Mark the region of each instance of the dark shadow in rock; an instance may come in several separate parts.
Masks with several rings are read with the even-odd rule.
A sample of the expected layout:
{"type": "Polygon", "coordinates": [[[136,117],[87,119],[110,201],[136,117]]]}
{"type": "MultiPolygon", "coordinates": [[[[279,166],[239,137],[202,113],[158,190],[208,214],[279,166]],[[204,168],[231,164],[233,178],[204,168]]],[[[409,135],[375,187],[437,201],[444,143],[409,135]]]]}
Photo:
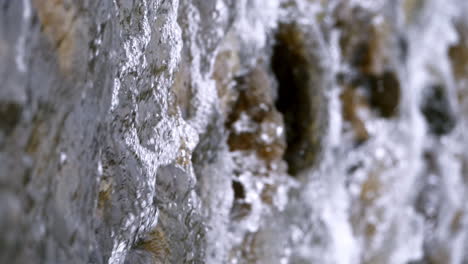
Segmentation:
{"type": "Polygon", "coordinates": [[[234,200],[233,205],[231,209],[231,218],[237,220],[238,220],[242,219],[246,217],[250,214],[252,209],[252,205],[248,202],[244,201],[246,197],[245,188],[242,183],[236,180],[232,180],[232,187],[234,191],[234,200]]]}
{"type": "Polygon", "coordinates": [[[381,74],[361,74],[354,78],[351,85],[356,88],[363,87],[370,107],[380,115],[381,117],[388,118],[394,117],[398,113],[401,94],[400,82],[395,72],[386,70],[381,74]]]}
{"type": "Polygon", "coordinates": [[[372,83],[370,89],[370,103],[373,108],[377,110],[382,117],[389,118],[396,115],[398,107],[400,100],[400,84],[398,79],[395,73],[391,71],[385,71],[382,75],[372,78],[372,83]]]}
{"type": "Polygon", "coordinates": [[[432,85],[427,88],[422,102],[421,109],[422,112],[428,125],[429,131],[433,134],[437,136],[441,136],[450,133],[456,125],[456,119],[447,97],[446,90],[443,85],[439,84],[435,84],[437,85],[432,85]]]}
{"type": "Polygon", "coordinates": [[[283,115],[286,128],[287,147],[284,158],[288,164],[288,171],[291,175],[295,175],[300,171],[313,165],[316,161],[321,149],[321,143],[326,116],[325,111],[326,102],[323,93],[325,70],[322,66],[318,48],[309,34],[303,32],[296,24],[282,24],[279,28],[276,38],[276,43],[273,49],[272,68],[279,85],[276,107],[283,115]]]}
{"type": "Polygon", "coordinates": [[[19,121],[21,117],[22,107],[18,103],[6,101],[0,101],[0,130],[2,130],[8,135],[14,128],[19,121]]]}
{"type": "Polygon", "coordinates": [[[245,191],[244,187],[241,182],[237,181],[232,181],[232,185],[234,192],[235,199],[244,199],[245,197],[245,191]]]}

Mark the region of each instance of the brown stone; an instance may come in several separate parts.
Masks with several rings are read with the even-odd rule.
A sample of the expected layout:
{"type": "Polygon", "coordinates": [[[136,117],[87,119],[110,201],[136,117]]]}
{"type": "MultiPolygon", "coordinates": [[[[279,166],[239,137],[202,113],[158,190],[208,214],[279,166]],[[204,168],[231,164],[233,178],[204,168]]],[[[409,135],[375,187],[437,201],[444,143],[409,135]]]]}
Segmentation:
{"type": "Polygon", "coordinates": [[[76,28],[76,11],[74,6],[65,4],[63,0],[34,0],[33,3],[37,11],[38,17],[43,31],[57,53],[57,58],[59,67],[62,72],[67,74],[71,73],[73,63],[75,55],[77,39],[76,28]]]}

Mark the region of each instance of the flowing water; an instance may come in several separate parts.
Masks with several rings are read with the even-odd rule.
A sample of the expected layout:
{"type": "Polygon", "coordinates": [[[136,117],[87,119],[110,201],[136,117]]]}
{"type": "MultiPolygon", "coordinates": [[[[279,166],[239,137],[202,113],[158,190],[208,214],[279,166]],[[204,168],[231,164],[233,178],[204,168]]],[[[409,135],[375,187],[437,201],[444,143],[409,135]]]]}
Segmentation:
{"type": "Polygon", "coordinates": [[[0,0],[0,259],[0,263],[101,263],[120,264],[143,263],[313,263],[328,264],[387,263],[391,264],[468,263],[468,207],[464,204],[468,185],[468,75],[468,3],[464,0],[121,0],[106,1],[38,0],[0,0]]]}

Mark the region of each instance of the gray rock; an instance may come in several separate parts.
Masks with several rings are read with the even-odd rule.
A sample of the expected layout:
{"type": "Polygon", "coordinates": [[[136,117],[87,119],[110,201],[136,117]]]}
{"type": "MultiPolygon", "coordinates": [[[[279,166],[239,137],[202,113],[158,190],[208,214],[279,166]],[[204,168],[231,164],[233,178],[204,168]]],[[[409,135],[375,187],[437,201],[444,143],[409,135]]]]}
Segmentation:
{"type": "Polygon", "coordinates": [[[87,263],[91,264],[156,263],[306,263],[342,264],[367,263],[462,263],[468,262],[466,196],[468,161],[467,115],[468,111],[467,48],[468,6],[464,0],[347,1],[275,0],[116,0],[112,1],[30,0],[0,0],[0,263],[87,263]]]}

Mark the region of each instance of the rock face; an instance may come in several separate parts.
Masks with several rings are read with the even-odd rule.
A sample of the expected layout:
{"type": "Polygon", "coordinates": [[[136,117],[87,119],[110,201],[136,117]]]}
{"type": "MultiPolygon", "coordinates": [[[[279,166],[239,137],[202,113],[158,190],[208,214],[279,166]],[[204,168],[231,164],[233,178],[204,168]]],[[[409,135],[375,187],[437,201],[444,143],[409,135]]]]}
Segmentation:
{"type": "Polygon", "coordinates": [[[338,264],[379,263],[468,263],[467,193],[468,175],[468,9],[465,0],[326,0],[145,0],[83,1],[61,0],[0,0],[0,253],[0,263],[80,263],[99,264],[168,263],[310,263],[338,264]]]}

